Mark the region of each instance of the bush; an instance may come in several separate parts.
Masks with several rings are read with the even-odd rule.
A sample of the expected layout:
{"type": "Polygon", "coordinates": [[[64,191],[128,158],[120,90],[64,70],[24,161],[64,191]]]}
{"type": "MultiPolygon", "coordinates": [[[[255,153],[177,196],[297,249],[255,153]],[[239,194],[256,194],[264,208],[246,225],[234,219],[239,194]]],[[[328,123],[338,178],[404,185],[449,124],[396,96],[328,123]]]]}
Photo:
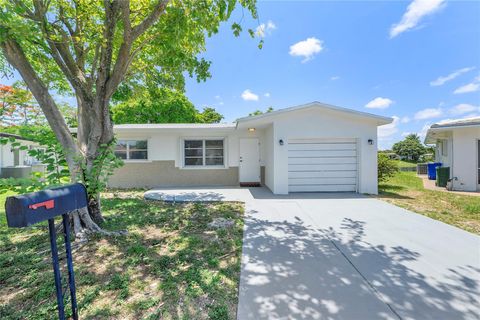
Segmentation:
{"type": "Polygon", "coordinates": [[[397,163],[393,160],[392,160],[386,155],[382,153],[378,153],[378,181],[381,182],[385,181],[389,178],[395,175],[399,170],[397,163]]]}

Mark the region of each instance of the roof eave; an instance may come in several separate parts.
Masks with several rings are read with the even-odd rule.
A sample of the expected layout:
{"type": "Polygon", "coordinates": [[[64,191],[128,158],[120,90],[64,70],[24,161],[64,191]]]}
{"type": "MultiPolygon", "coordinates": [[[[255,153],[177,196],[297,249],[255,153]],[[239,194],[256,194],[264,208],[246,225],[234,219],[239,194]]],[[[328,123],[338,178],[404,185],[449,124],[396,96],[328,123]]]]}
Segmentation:
{"type": "Polygon", "coordinates": [[[342,112],[365,118],[368,118],[377,120],[377,125],[383,125],[388,124],[393,122],[393,118],[376,115],[360,111],[345,108],[331,105],[323,103],[316,101],[314,102],[278,110],[253,116],[243,117],[236,120],[237,123],[241,122],[245,122],[257,120],[265,118],[271,117],[285,113],[317,107],[319,107],[335,111],[342,112]]]}

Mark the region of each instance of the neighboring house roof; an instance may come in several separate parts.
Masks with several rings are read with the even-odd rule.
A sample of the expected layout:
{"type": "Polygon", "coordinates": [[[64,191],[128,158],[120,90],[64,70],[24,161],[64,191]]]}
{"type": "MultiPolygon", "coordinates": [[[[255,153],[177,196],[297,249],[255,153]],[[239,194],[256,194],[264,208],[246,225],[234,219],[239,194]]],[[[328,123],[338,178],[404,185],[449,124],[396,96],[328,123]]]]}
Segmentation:
{"type": "Polygon", "coordinates": [[[0,137],[7,138],[14,138],[20,140],[29,141],[33,141],[33,140],[25,138],[19,135],[7,133],[0,133],[0,137]]]}
{"type": "Polygon", "coordinates": [[[432,144],[436,142],[437,138],[442,138],[442,136],[438,134],[445,131],[450,131],[456,129],[470,127],[480,127],[480,117],[476,117],[472,118],[459,119],[444,121],[433,124],[428,130],[424,142],[427,144],[432,144]]]}
{"type": "Polygon", "coordinates": [[[244,117],[237,119],[237,122],[245,122],[260,119],[267,118],[281,114],[296,111],[313,108],[317,108],[331,110],[340,112],[352,115],[361,117],[374,119],[378,121],[379,125],[389,124],[393,122],[393,119],[389,117],[386,117],[364,112],[336,106],[316,101],[305,104],[282,109],[261,114],[252,116],[244,117]]]}
{"type": "Polygon", "coordinates": [[[432,125],[431,127],[432,129],[439,128],[452,128],[469,126],[480,126],[480,117],[474,117],[476,118],[461,119],[445,121],[440,122],[432,125]]]}

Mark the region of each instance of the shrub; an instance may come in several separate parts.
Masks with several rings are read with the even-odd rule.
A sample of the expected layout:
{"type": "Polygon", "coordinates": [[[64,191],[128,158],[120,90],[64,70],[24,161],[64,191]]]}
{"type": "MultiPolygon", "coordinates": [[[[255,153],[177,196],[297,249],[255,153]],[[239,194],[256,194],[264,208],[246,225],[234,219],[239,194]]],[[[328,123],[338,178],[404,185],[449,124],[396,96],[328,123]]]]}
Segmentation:
{"type": "Polygon", "coordinates": [[[382,182],[395,175],[399,170],[397,163],[393,160],[392,160],[386,155],[382,153],[378,153],[378,182],[382,182]]]}

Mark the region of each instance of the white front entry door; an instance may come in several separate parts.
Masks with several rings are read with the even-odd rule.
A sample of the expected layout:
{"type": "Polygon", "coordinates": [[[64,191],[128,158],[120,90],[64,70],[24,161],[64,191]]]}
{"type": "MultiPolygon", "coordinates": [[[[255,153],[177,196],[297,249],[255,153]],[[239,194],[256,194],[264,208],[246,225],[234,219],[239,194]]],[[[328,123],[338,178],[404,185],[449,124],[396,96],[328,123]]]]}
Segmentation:
{"type": "Polygon", "coordinates": [[[256,138],[246,138],[240,139],[239,162],[239,177],[240,183],[260,183],[260,163],[259,144],[259,140],[256,138]]]}

